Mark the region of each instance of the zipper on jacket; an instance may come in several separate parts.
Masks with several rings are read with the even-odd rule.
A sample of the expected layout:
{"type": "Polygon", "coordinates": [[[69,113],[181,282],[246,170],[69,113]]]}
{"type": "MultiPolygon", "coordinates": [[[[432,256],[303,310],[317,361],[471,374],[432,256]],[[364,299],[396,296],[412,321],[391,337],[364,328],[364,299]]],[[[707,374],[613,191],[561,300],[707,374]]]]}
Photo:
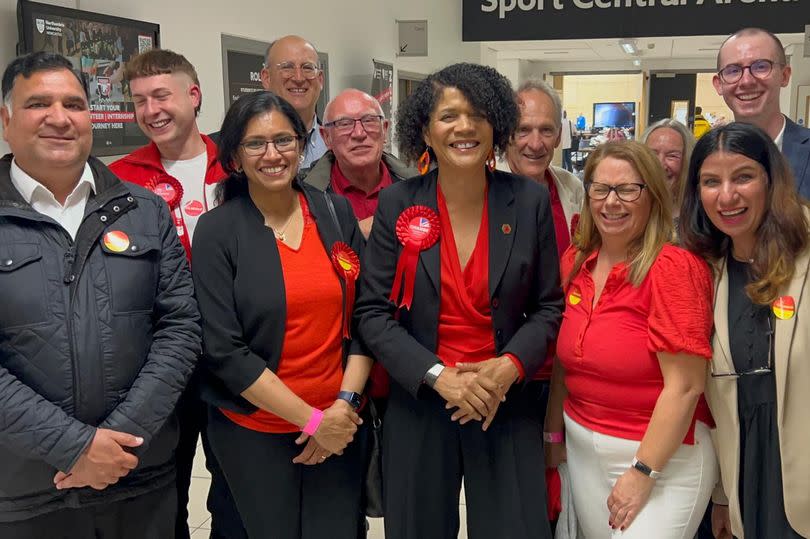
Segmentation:
{"type": "Polygon", "coordinates": [[[80,396],[81,398],[78,362],[72,322],[73,312],[74,292],[72,288],[77,276],[73,272],[73,265],[75,261],[75,243],[68,233],[64,229],[60,229],[67,240],[68,248],[64,255],[64,260],[65,266],[63,278],[63,282],[68,288],[68,300],[65,319],[69,348],[72,376],[74,416],[76,416],[80,408],[80,396]]]}

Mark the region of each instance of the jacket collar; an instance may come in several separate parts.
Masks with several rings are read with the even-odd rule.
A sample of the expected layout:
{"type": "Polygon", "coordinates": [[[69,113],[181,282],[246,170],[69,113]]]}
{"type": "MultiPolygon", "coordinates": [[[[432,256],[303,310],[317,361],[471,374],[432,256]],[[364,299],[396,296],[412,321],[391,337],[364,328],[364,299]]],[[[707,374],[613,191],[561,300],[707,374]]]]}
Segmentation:
{"type": "Polygon", "coordinates": [[[786,117],[786,122],[782,145],[782,152],[788,161],[793,172],[797,183],[797,191],[802,192],[808,190],[803,184],[810,175],[810,130],[799,125],[786,117]]]}
{"type": "MultiPolygon", "coordinates": [[[[161,173],[166,172],[162,162],[161,154],[157,146],[154,142],[150,143],[134,151],[121,159],[122,162],[140,166],[152,168],[161,173]]],[[[204,134],[200,134],[206,148],[207,159],[205,184],[214,184],[222,180],[226,175],[221,169],[217,159],[217,146],[211,138],[204,134]],[[211,169],[219,169],[218,174],[211,174],[211,169]]]]}
{"type": "MultiPolygon", "coordinates": [[[[336,159],[333,152],[329,149],[321,158],[317,160],[309,170],[304,172],[304,182],[322,191],[327,189],[330,185],[332,167],[336,159]]],[[[391,154],[383,151],[382,158],[383,164],[387,167],[393,182],[401,181],[416,176],[418,172],[401,161],[391,154]]]]}

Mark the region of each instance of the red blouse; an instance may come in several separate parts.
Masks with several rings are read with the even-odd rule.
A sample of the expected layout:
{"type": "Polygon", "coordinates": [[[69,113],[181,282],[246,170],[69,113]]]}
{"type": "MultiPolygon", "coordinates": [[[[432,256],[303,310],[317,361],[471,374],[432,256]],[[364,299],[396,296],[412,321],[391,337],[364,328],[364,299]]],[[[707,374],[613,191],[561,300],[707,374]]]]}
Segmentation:
{"type": "Polygon", "coordinates": [[[476,244],[465,268],[461,269],[449,215],[441,188],[437,186],[437,200],[440,223],[440,301],[437,348],[437,355],[445,365],[453,367],[459,362],[479,362],[495,357],[495,347],[488,288],[488,250],[489,246],[488,223],[488,207],[486,194],[476,244]]]}
{"type": "MultiPolygon", "coordinates": [[[[643,438],[658,398],[664,386],[657,352],[682,353],[712,359],[710,340],[713,322],[712,303],[712,275],[705,262],[683,249],[666,244],[638,288],[628,281],[628,267],[623,263],[612,267],[597,305],[593,306],[594,286],[592,275],[598,251],[588,257],[577,274],[565,288],[566,307],[557,343],[557,353],[565,370],[565,381],[568,392],[564,408],[569,417],[587,428],[603,434],[639,441],[643,438]]],[[[712,420],[705,399],[701,397],[684,443],[694,444],[694,423],[697,418],[711,426],[712,420]]],[[[571,247],[565,254],[562,262],[563,280],[567,277],[573,267],[575,248],[571,247]]]]}
{"type": "MultiPolygon", "coordinates": [[[[312,406],[323,410],[333,404],[342,382],[342,338],[343,296],[339,278],[323,245],[314,221],[309,212],[305,197],[299,195],[304,221],[304,229],[300,246],[296,250],[277,240],[286,294],[286,314],[284,342],[276,374],[288,388],[312,406]]],[[[221,409],[224,415],[239,425],[252,430],[269,433],[297,433],[301,428],[263,409],[247,415],[221,409]]]]}

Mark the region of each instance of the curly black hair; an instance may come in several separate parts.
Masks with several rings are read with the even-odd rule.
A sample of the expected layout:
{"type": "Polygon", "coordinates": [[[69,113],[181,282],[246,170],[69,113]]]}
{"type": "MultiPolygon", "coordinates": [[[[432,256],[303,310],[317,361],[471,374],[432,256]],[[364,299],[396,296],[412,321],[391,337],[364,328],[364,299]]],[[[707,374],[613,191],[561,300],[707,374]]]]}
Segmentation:
{"type": "Polygon", "coordinates": [[[442,93],[445,88],[457,88],[476,110],[483,113],[493,128],[493,142],[495,151],[499,153],[505,150],[518,123],[519,113],[511,84],[508,79],[491,67],[468,63],[458,63],[446,67],[428,76],[404,102],[399,108],[396,117],[396,138],[399,144],[401,158],[411,163],[415,163],[426,148],[424,136],[430,117],[442,93]]]}

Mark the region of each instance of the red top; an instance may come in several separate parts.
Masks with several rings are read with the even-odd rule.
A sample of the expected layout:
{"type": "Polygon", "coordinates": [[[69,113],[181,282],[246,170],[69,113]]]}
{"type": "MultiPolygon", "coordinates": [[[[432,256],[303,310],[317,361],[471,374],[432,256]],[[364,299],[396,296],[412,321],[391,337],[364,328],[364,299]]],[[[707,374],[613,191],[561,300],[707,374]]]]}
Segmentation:
{"type": "MultiPolygon", "coordinates": [[[[667,244],[663,248],[639,287],[634,287],[627,279],[627,265],[622,263],[612,267],[597,305],[593,308],[594,284],[591,273],[595,265],[598,251],[590,255],[565,290],[566,307],[557,343],[557,353],[565,370],[565,383],[569,393],[563,407],[570,418],[589,429],[603,434],[639,441],[643,438],[657,400],[664,386],[657,352],[689,354],[710,360],[712,356],[710,341],[713,323],[712,302],[712,275],[706,263],[686,250],[667,244]]],[[[698,419],[713,427],[713,423],[705,399],[701,397],[684,443],[694,444],[694,420],[698,419]]],[[[565,254],[562,265],[564,280],[573,268],[575,248],[571,247],[565,254]]]]}
{"type": "Polygon", "coordinates": [[[389,172],[383,162],[380,162],[380,169],[381,177],[379,183],[368,193],[350,183],[341,170],[336,160],[332,166],[330,182],[334,191],[348,199],[355,215],[358,220],[362,220],[374,215],[377,207],[379,192],[393,183],[389,172]]]}
{"type": "Polygon", "coordinates": [[[495,348],[488,288],[488,208],[486,194],[476,244],[465,268],[461,268],[449,214],[441,188],[437,186],[437,199],[440,227],[440,300],[437,347],[437,355],[445,365],[453,367],[459,362],[479,362],[495,357],[495,348]]]}
{"type": "MultiPolygon", "coordinates": [[[[299,195],[305,223],[301,243],[297,251],[277,239],[286,295],[286,330],[278,368],[276,373],[289,389],[315,408],[324,409],[333,404],[340,389],[343,375],[342,362],[342,334],[343,296],[339,278],[324,247],[303,195],[299,195]]],[[[263,410],[245,415],[222,409],[222,413],[239,425],[252,430],[269,433],[289,433],[301,431],[299,427],[263,410]]]]}

